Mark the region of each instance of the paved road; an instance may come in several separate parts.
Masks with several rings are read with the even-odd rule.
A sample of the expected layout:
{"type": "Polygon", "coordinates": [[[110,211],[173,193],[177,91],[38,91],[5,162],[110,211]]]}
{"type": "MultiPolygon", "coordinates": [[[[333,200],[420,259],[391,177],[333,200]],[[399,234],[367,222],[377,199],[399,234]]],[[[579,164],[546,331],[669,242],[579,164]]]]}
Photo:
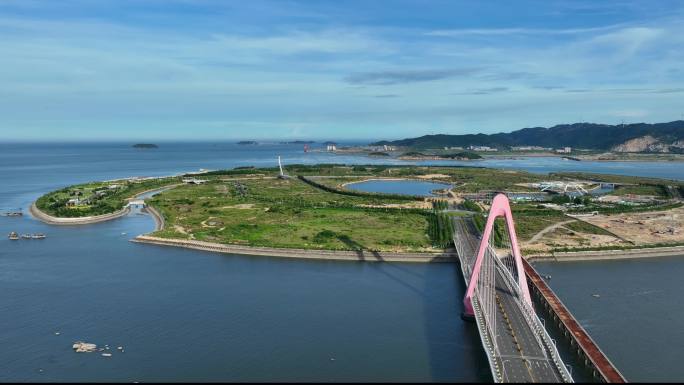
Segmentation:
{"type": "MultiPolygon", "coordinates": [[[[546,350],[536,337],[536,333],[526,321],[516,293],[510,290],[503,272],[497,268],[495,280],[497,306],[495,315],[497,354],[494,358],[502,372],[505,382],[563,382],[559,371],[547,354],[546,350]]],[[[479,243],[475,228],[470,220],[457,217],[454,221],[456,240],[463,242],[465,261],[469,266],[464,266],[469,272],[472,267],[479,243]]]]}

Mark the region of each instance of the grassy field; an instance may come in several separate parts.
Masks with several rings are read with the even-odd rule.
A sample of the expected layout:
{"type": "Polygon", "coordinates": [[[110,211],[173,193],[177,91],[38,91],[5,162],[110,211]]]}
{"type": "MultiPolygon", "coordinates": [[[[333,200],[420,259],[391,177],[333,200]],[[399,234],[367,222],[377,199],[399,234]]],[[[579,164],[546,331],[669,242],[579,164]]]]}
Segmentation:
{"type": "MultiPolygon", "coordinates": [[[[536,234],[547,227],[559,222],[570,219],[561,212],[554,210],[525,208],[524,210],[520,210],[513,206],[513,213],[516,233],[519,241],[528,241],[536,234]]],[[[495,221],[494,228],[495,232],[494,234],[496,245],[501,246],[503,241],[508,236],[505,227],[505,222],[503,218],[499,218],[495,221]]],[[[475,225],[478,230],[482,231],[486,222],[486,218],[482,214],[478,214],[473,217],[475,225]]]]}
{"type": "Polygon", "coordinates": [[[661,198],[668,198],[668,194],[667,191],[663,185],[649,184],[641,184],[643,185],[627,186],[620,186],[614,190],[613,195],[644,195],[655,196],[661,198]]]}
{"type": "Polygon", "coordinates": [[[414,251],[430,251],[438,239],[432,239],[428,233],[432,213],[427,210],[373,209],[362,206],[383,203],[377,198],[350,196],[331,193],[318,189],[295,178],[286,180],[274,179],[215,181],[199,186],[183,186],[155,196],[150,202],[166,219],[166,228],[154,235],[165,237],[199,240],[213,242],[257,246],[343,250],[414,251]]]}
{"type": "Polygon", "coordinates": [[[586,222],[578,220],[579,221],[572,222],[564,226],[572,231],[589,234],[604,235],[614,236],[612,233],[602,228],[586,222]]]}
{"type": "MultiPolygon", "coordinates": [[[[338,187],[344,183],[363,180],[369,177],[394,178],[418,178],[422,176],[431,175],[433,180],[451,183],[456,185],[453,191],[469,193],[485,190],[538,191],[538,189],[517,186],[516,183],[534,182],[546,179],[537,175],[521,171],[488,169],[476,167],[438,167],[416,166],[407,167],[395,166],[355,166],[346,168],[338,167],[333,167],[326,169],[327,173],[315,174],[325,176],[339,176],[335,178],[317,178],[316,181],[330,187],[338,187]]],[[[304,168],[298,167],[294,169],[301,175],[312,175],[304,168]]]]}

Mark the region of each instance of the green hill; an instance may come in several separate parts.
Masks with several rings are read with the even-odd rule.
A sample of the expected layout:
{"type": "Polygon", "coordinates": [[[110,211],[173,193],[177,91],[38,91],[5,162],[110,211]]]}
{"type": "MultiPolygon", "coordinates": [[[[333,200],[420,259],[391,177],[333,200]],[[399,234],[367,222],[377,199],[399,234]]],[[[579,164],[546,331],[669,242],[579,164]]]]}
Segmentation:
{"type": "Polygon", "coordinates": [[[679,152],[682,148],[680,143],[684,138],[684,121],[679,120],[674,122],[652,124],[640,123],[621,125],[611,125],[588,123],[581,123],[557,125],[549,128],[540,127],[526,128],[508,133],[452,135],[447,134],[431,135],[392,141],[380,141],[370,145],[388,145],[409,147],[419,149],[451,147],[457,146],[465,147],[472,145],[506,148],[512,146],[522,146],[526,145],[558,148],[566,146],[580,148],[603,150],[608,150],[629,140],[651,135],[673,152],[679,152]]]}

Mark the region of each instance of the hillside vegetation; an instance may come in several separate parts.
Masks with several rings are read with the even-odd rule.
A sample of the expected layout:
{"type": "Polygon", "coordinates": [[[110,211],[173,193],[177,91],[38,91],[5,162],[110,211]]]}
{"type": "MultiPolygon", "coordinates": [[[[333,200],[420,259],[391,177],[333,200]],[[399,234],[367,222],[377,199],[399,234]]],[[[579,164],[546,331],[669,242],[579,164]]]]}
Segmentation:
{"type": "MultiPolygon", "coordinates": [[[[670,146],[669,150],[674,152],[678,149],[677,145],[684,139],[684,121],[680,120],[667,123],[659,123],[653,124],[641,123],[621,125],[611,125],[588,123],[581,123],[557,125],[549,128],[540,127],[526,128],[508,133],[453,135],[446,134],[430,135],[393,141],[381,141],[371,145],[385,145],[402,146],[420,149],[449,147],[454,146],[465,147],[472,145],[498,147],[521,146],[528,145],[546,147],[561,147],[566,146],[589,149],[608,150],[615,148],[630,140],[647,136],[653,137],[664,146],[670,146]]],[[[654,142],[649,143],[652,147],[654,142]]]]}

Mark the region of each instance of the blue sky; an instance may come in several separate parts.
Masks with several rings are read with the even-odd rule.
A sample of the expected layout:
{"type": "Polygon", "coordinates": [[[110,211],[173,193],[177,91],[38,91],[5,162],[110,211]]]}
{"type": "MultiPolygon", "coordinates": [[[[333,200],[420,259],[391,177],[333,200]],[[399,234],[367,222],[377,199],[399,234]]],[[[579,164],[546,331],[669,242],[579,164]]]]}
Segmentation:
{"type": "Polygon", "coordinates": [[[671,121],[682,118],[684,111],[684,1],[425,1],[277,0],[273,1],[145,0],[74,0],[70,1],[0,0],[0,137],[7,140],[199,139],[363,139],[412,137],[432,133],[490,133],[581,121],[606,123],[671,121]]]}

